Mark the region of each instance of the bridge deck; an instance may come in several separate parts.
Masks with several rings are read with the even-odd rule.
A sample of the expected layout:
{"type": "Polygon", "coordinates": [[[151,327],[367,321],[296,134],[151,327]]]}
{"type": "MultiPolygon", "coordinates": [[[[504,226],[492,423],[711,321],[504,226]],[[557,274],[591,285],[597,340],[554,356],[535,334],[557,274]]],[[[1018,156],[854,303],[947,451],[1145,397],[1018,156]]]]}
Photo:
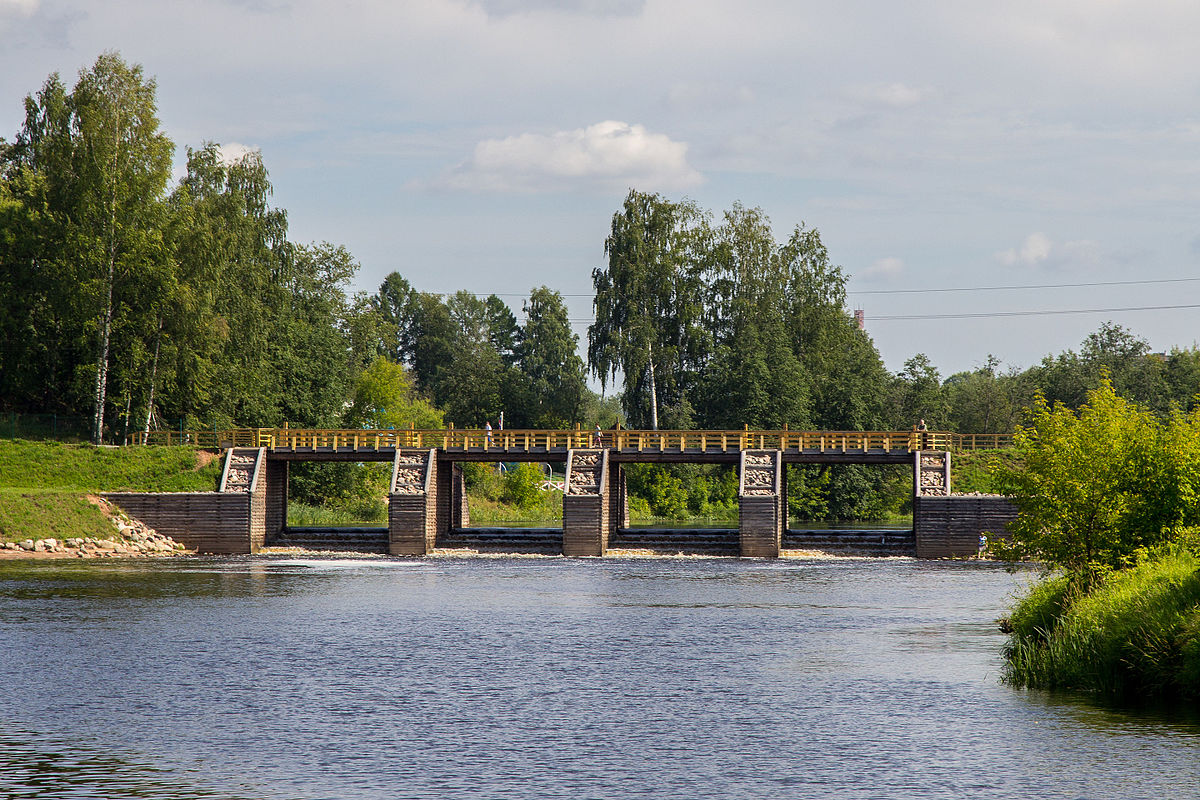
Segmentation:
{"type": "Polygon", "coordinates": [[[713,462],[736,461],[744,449],[781,449],[786,461],[794,463],[903,463],[917,450],[969,450],[1009,446],[1010,434],[962,434],[928,431],[808,431],[770,430],[707,430],[689,431],[607,430],[599,432],[582,430],[461,430],[326,430],[286,428],[137,433],[130,436],[129,444],[187,444],[216,449],[231,447],[263,447],[274,460],[389,461],[398,449],[439,450],[439,458],[460,461],[527,461],[564,460],[569,449],[606,448],[614,461],[713,462]]]}

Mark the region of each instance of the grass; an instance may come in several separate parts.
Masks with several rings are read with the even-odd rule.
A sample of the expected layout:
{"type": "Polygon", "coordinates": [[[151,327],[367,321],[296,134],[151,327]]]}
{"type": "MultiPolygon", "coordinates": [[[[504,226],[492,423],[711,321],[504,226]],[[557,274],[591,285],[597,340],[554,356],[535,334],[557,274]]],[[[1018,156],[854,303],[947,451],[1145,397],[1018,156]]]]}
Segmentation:
{"type": "Polygon", "coordinates": [[[220,479],[220,462],[211,454],[184,447],[158,447],[116,448],[48,441],[0,440],[0,541],[97,536],[106,539],[114,534],[113,528],[99,508],[87,501],[84,494],[106,491],[215,491],[220,479]]]}
{"type": "Polygon", "coordinates": [[[1159,552],[1134,567],[1114,573],[1089,594],[1076,594],[1066,576],[1058,576],[1036,585],[1016,605],[1008,622],[1010,638],[1006,648],[1006,679],[1013,685],[1093,693],[1120,700],[1148,698],[1200,698],[1200,557],[1185,548],[1177,547],[1159,552]]]}
{"type": "Polygon", "coordinates": [[[562,493],[548,490],[538,498],[538,502],[521,505],[488,498],[484,496],[470,495],[468,499],[471,525],[475,527],[526,525],[530,527],[550,527],[562,525],[562,493]]]}
{"type": "Polygon", "coordinates": [[[116,531],[106,515],[77,491],[0,488],[0,541],[20,541],[25,539],[66,538],[77,537],[114,538],[116,531]]]}
{"type": "Polygon", "coordinates": [[[129,490],[138,491],[215,491],[220,477],[220,462],[211,454],[186,447],[97,447],[86,444],[70,444],[48,441],[0,440],[0,487],[69,489],[88,492],[129,490]]]}
{"type": "Polygon", "coordinates": [[[364,509],[354,511],[323,506],[317,506],[294,502],[289,502],[287,512],[287,522],[288,526],[311,527],[386,527],[388,523],[386,505],[382,503],[368,512],[364,509]]]}
{"type": "Polygon", "coordinates": [[[999,465],[1011,465],[1015,457],[1013,451],[1009,449],[985,450],[953,453],[951,457],[951,491],[965,493],[978,492],[988,494],[1003,494],[1003,487],[992,471],[999,465]]]}

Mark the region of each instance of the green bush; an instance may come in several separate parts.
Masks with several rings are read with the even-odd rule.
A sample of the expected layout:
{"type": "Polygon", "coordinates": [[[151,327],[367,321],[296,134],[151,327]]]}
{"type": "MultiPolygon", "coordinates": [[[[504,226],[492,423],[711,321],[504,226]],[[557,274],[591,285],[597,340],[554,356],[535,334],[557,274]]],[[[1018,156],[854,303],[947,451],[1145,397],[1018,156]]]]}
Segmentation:
{"type": "Polygon", "coordinates": [[[1087,594],[1073,594],[1074,587],[1065,575],[1035,586],[1017,606],[1010,620],[1011,633],[1006,649],[1006,679],[1014,685],[1091,692],[1120,699],[1176,696],[1200,699],[1200,558],[1190,549],[1176,545],[1159,548],[1131,568],[1111,573],[1087,594]]]}
{"type": "Polygon", "coordinates": [[[545,479],[543,472],[537,465],[529,463],[521,463],[516,468],[510,469],[505,473],[503,494],[501,499],[505,502],[513,504],[522,509],[532,508],[540,504],[542,491],[538,487],[545,479]]]}

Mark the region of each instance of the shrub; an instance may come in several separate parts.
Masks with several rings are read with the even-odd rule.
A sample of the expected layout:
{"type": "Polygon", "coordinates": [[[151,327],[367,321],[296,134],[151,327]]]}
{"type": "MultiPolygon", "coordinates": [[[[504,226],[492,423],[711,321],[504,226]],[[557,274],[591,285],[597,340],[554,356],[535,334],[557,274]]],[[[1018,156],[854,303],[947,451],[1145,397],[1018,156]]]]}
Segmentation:
{"type": "Polygon", "coordinates": [[[1155,550],[1134,566],[1111,574],[1087,594],[1073,594],[1075,587],[1065,575],[1034,587],[1016,608],[1009,622],[1012,631],[1006,650],[1006,679],[1015,685],[1091,692],[1122,699],[1161,696],[1200,697],[1200,558],[1188,548],[1168,544],[1155,550]]]}
{"type": "Polygon", "coordinates": [[[539,486],[544,479],[543,473],[537,465],[529,463],[522,463],[514,469],[510,469],[504,476],[504,488],[502,498],[505,502],[513,503],[521,509],[531,508],[538,505],[541,500],[541,492],[539,486]]]}

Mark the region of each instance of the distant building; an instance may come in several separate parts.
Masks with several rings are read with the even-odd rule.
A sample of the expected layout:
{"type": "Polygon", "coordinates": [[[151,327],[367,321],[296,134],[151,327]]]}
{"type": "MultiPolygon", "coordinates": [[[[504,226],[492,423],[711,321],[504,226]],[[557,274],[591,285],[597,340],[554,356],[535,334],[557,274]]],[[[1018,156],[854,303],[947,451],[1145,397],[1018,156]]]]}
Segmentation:
{"type": "Polygon", "coordinates": [[[859,330],[865,330],[865,311],[862,309],[854,309],[854,320],[859,330]]]}

